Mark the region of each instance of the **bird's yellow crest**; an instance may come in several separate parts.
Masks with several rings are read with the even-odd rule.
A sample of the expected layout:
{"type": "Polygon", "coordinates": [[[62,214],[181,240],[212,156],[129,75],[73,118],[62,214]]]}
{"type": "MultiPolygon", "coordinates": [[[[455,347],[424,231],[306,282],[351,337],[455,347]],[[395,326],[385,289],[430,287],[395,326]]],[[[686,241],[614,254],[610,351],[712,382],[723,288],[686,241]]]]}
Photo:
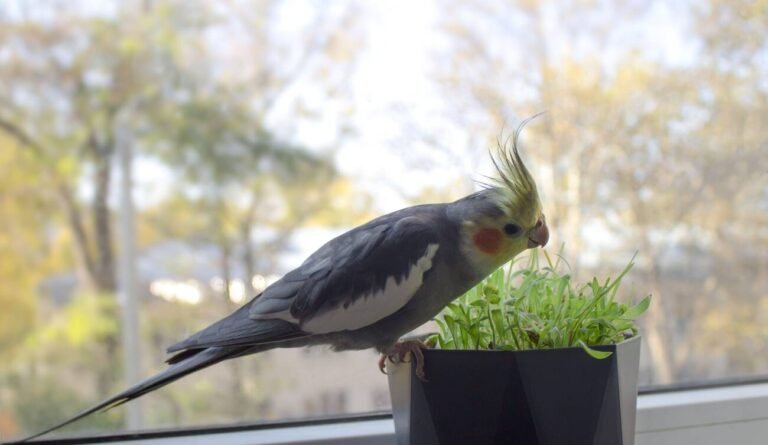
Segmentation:
{"type": "Polygon", "coordinates": [[[518,148],[520,134],[524,126],[538,115],[536,115],[522,122],[510,137],[498,141],[495,153],[491,153],[491,159],[499,177],[491,179],[490,187],[497,192],[497,204],[509,215],[515,215],[523,220],[535,222],[541,212],[541,206],[536,184],[532,176],[519,155],[518,148]]]}

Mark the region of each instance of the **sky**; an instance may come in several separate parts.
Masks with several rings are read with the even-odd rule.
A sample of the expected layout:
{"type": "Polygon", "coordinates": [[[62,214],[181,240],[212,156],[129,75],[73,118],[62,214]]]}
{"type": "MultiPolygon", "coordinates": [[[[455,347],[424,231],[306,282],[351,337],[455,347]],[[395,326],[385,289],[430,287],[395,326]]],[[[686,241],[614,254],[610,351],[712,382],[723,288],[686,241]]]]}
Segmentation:
{"type": "MultiPolygon", "coordinates": [[[[430,151],[432,147],[425,147],[418,134],[403,134],[403,120],[410,120],[416,128],[423,124],[425,129],[439,128],[446,134],[454,133],[459,144],[467,137],[437,117],[446,105],[430,75],[431,51],[440,40],[436,22],[438,12],[436,2],[431,0],[412,2],[398,0],[386,2],[364,2],[361,10],[364,27],[364,47],[357,61],[348,86],[354,112],[350,122],[356,129],[355,134],[339,142],[338,129],[343,111],[351,106],[326,96],[300,81],[268,117],[267,124],[293,141],[315,151],[333,151],[333,157],[341,173],[350,178],[373,197],[375,207],[381,211],[390,211],[410,204],[408,193],[415,195],[425,187],[440,187],[470,173],[475,161],[471,160],[464,164],[413,162],[413,157],[406,156],[421,144],[423,151],[430,151]],[[293,101],[299,95],[306,106],[323,111],[310,119],[296,119],[293,101]]],[[[138,158],[135,165],[136,199],[140,207],[161,201],[168,181],[173,177],[162,164],[151,159],[138,158]]],[[[279,30],[290,34],[311,22],[312,16],[305,1],[287,1],[284,6],[286,11],[277,17],[284,22],[277,25],[279,30]]],[[[224,34],[213,37],[219,40],[224,34]]]]}
{"type": "MultiPolygon", "coordinates": [[[[343,174],[355,179],[362,188],[373,195],[377,207],[381,210],[394,210],[408,204],[407,196],[402,195],[404,190],[413,194],[428,186],[439,187],[466,173],[466,165],[457,165],[447,168],[439,162],[434,163],[444,168],[434,169],[434,165],[412,164],[413,158],[404,158],[422,143],[416,134],[403,134],[403,120],[411,120],[414,126],[423,125],[424,130],[447,125],[438,118],[439,111],[446,106],[437,85],[430,77],[432,55],[430,51],[439,43],[436,1],[398,1],[366,2],[361,18],[365,21],[364,32],[364,47],[357,62],[349,84],[353,105],[352,125],[356,128],[356,134],[342,143],[335,155],[337,166],[343,174]]],[[[332,107],[330,112],[323,113],[319,121],[304,121],[297,129],[295,136],[300,143],[309,146],[331,146],[336,136],[334,125],[338,122],[332,107]]],[[[275,120],[290,119],[290,116],[277,116],[275,120]]],[[[316,105],[321,109],[329,109],[322,103],[316,105]]],[[[286,15],[286,20],[292,20],[291,15],[286,15]]]]}
{"type": "MultiPolygon", "coordinates": [[[[414,196],[427,187],[442,189],[463,180],[462,191],[467,192],[477,187],[473,182],[492,172],[486,158],[474,156],[486,152],[485,139],[479,139],[446,119],[446,110],[455,106],[445,94],[451,94],[434,79],[435,61],[446,48],[446,40],[439,24],[442,4],[436,0],[372,0],[364,2],[330,2],[326,15],[340,14],[348,4],[354,5],[362,22],[363,43],[347,86],[350,100],[329,98],[310,84],[300,81],[267,118],[267,124],[280,134],[312,150],[332,153],[340,171],[372,196],[377,210],[387,212],[411,204],[414,196]],[[297,97],[321,113],[311,119],[297,119],[293,102],[297,97]],[[340,140],[338,130],[342,123],[350,123],[356,132],[340,140]],[[437,147],[424,143],[424,134],[437,136],[437,147]],[[351,117],[343,114],[351,108],[351,117]],[[459,153],[459,157],[442,154],[459,153]]],[[[652,2],[640,20],[612,27],[612,42],[601,54],[601,60],[607,69],[615,65],[628,46],[637,46],[650,58],[681,66],[692,63],[696,56],[696,45],[685,37],[687,2],[652,2]]],[[[135,197],[139,207],[161,202],[168,183],[174,179],[165,166],[149,158],[138,157],[135,164],[135,197]]],[[[543,25],[554,59],[572,54],[593,53],[598,42],[588,40],[568,41],[559,30],[556,2],[544,2],[543,25]]],[[[312,4],[305,0],[288,0],[282,4],[275,29],[291,38],[313,22],[312,4]]],[[[226,29],[211,38],[220,43],[221,51],[231,51],[231,61],[243,60],[238,51],[237,32],[226,29]]],[[[109,2],[84,0],[75,3],[76,7],[94,14],[114,14],[109,2]]],[[[24,2],[9,2],[11,14],[37,10],[24,2]]],[[[500,36],[489,36],[488,45],[502,45],[502,52],[512,43],[500,36]]],[[[489,28],[488,33],[501,32],[498,28],[489,28]]],[[[509,122],[507,126],[513,128],[518,122],[509,122]]]]}
{"type": "MultiPolygon", "coordinates": [[[[335,158],[341,171],[356,180],[362,188],[372,194],[379,210],[391,211],[409,204],[409,199],[402,191],[414,193],[426,187],[443,188],[463,177],[466,191],[480,187],[471,180],[482,180],[484,175],[491,174],[491,166],[486,158],[479,158],[474,154],[484,154],[489,147],[477,146],[488,141],[478,140],[445,118],[446,110],[456,105],[446,95],[446,89],[434,80],[435,61],[446,47],[444,32],[439,25],[441,4],[435,0],[365,1],[363,12],[365,23],[365,45],[351,80],[356,135],[343,143],[335,158]],[[440,147],[428,147],[420,138],[420,132],[439,136],[440,147]],[[457,162],[455,157],[440,158],[440,148],[450,153],[465,153],[457,162]],[[418,152],[432,154],[412,162],[418,152]]],[[[692,64],[696,56],[696,46],[685,34],[687,24],[684,1],[671,6],[668,2],[653,2],[640,20],[614,27],[613,40],[601,57],[607,71],[617,65],[627,46],[638,46],[648,58],[674,66],[692,64]]],[[[560,31],[555,12],[556,2],[545,2],[544,27],[556,58],[579,52],[594,53],[594,41],[569,42],[560,31]]],[[[298,141],[308,146],[323,146],[333,144],[334,113],[330,110],[318,121],[304,122],[295,134],[298,141]]],[[[519,116],[519,121],[507,123],[512,129],[526,116],[519,116]]],[[[285,20],[292,20],[291,15],[286,13],[285,20]]]]}

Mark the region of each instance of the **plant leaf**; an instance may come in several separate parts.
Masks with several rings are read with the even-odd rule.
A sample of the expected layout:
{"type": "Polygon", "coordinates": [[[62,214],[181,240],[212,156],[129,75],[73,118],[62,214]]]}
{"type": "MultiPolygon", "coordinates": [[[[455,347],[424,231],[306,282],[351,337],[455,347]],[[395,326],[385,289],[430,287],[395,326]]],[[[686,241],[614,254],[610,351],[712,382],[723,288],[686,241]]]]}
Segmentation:
{"type": "Polygon", "coordinates": [[[599,351],[591,348],[582,340],[578,340],[577,344],[588,354],[592,357],[596,359],[604,359],[612,355],[612,352],[606,351],[599,351]]]}
{"type": "Polygon", "coordinates": [[[621,318],[627,320],[634,320],[645,312],[649,308],[651,301],[651,297],[652,296],[648,295],[636,305],[629,308],[622,314],[621,318]]]}

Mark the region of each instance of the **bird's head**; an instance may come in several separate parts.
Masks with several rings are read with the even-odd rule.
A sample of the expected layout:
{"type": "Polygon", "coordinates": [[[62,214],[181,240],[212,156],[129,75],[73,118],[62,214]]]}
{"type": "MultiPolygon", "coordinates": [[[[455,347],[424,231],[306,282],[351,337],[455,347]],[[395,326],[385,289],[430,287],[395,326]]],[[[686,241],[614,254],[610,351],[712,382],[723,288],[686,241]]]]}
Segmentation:
{"type": "Polygon", "coordinates": [[[499,144],[496,153],[491,156],[499,177],[492,179],[492,183],[484,191],[469,197],[469,201],[473,201],[472,210],[464,214],[463,226],[464,249],[477,264],[492,269],[509,261],[524,250],[546,245],[550,236],[535,183],[530,173],[522,161],[517,149],[517,131],[515,137],[504,144],[499,144]]]}

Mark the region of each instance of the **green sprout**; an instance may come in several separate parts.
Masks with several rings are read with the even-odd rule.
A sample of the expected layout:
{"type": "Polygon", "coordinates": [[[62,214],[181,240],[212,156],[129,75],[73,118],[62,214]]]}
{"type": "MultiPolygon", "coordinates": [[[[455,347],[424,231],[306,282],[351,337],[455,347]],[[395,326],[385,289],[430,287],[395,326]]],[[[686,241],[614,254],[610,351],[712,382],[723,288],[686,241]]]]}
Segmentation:
{"type": "Polygon", "coordinates": [[[538,253],[534,251],[529,257],[527,265],[519,268],[500,269],[447,306],[435,320],[440,331],[428,338],[427,344],[441,349],[513,350],[581,347],[592,357],[599,359],[608,357],[612,353],[595,350],[591,346],[619,343],[638,334],[635,319],[647,310],[651,301],[650,294],[633,306],[616,301],[616,295],[622,280],[634,264],[634,256],[616,279],[607,278],[602,282],[596,278],[583,285],[574,285],[569,274],[561,272],[561,254],[554,263],[545,250],[546,265],[540,266],[538,253]]]}

